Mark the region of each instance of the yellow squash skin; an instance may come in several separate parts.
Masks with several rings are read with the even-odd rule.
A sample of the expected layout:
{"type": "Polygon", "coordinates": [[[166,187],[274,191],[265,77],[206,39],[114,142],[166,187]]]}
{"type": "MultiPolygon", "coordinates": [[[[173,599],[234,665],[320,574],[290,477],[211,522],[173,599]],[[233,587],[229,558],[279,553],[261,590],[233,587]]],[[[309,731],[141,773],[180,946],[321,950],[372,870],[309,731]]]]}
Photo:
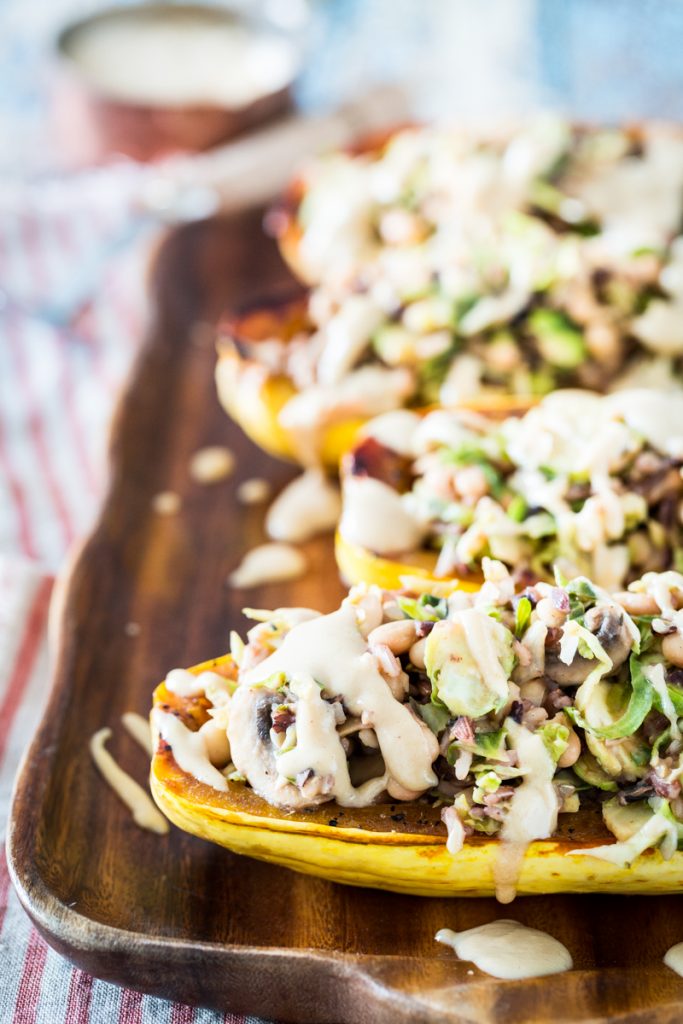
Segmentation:
{"type": "MultiPolygon", "coordinates": [[[[243,783],[229,783],[228,793],[219,792],[197,781],[179,768],[168,745],[157,741],[149,778],[154,799],[164,814],[181,829],[232,851],[335,882],[425,896],[489,896],[494,894],[493,867],[500,848],[499,840],[484,837],[469,840],[455,857],[446,850],[446,834],[437,811],[422,804],[391,803],[352,811],[331,803],[304,813],[288,814],[268,805],[243,783]]],[[[570,892],[673,893],[683,889],[683,853],[676,853],[670,861],[664,861],[658,851],[646,851],[629,870],[596,859],[566,856],[568,850],[598,845],[612,839],[594,812],[560,816],[561,831],[556,839],[533,843],[524,860],[517,888],[519,894],[570,892]]],[[[190,728],[197,728],[207,717],[205,698],[178,698],[161,683],[154,692],[154,705],[177,713],[190,728]]],[[[192,672],[221,669],[230,659],[228,655],[192,668],[192,672]]]]}
{"type": "Polygon", "coordinates": [[[376,585],[385,590],[399,590],[403,588],[402,577],[416,578],[442,585],[453,584],[452,590],[476,591],[481,587],[482,579],[461,580],[439,577],[435,577],[433,572],[436,562],[436,555],[432,552],[415,552],[413,563],[401,562],[382,557],[361,546],[346,540],[338,530],[335,537],[335,556],[342,580],[349,586],[362,582],[376,585]]]}

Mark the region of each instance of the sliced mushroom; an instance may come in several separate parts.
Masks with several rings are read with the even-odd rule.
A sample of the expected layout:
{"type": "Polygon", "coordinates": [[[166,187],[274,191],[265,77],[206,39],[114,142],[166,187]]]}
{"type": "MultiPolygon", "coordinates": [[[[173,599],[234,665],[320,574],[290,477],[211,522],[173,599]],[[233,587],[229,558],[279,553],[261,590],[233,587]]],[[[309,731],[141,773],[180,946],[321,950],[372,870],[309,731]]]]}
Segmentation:
{"type": "MultiPolygon", "coordinates": [[[[584,624],[596,637],[611,660],[614,670],[620,667],[629,656],[632,644],[632,637],[626,625],[623,611],[612,605],[592,607],[585,615],[584,624]]],[[[594,659],[583,657],[577,652],[569,665],[560,660],[560,631],[549,631],[545,663],[545,675],[560,686],[572,686],[581,684],[595,667],[596,663],[594,659]]]]}
{"type": "Polygon", "coordinates": [[[291,783],[284,783],[278,774],[270,734],[273,707],[282,702],[282,694],[259,687],[240,686],[235,692],[231,705],[229,733],[231,755],[234,765],[248,781],[257,794],[274,806],[295,810],[308,806],[316,806],[331,799],[329,792],[319,791],[319,787],[307,786],[305,794],[291,783]]]}

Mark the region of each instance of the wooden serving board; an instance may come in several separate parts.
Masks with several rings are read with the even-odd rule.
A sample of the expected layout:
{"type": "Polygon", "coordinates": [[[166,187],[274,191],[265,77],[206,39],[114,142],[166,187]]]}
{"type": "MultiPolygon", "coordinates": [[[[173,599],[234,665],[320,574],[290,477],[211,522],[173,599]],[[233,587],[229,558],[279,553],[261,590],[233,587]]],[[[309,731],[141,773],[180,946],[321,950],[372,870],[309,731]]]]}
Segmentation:
{"type": "Polygon", "coordinates": [[[262,474],[280,487],[294,472],[259,453],[224,416],[214,395],[212,323],[224,307],[286,283],[286,274],[255,213],[189,226],[172,234],[160,250],[151,283],[157,315],[113,427],[110,489],[97,527],[80,552],[61,590],[59,651],[50,703],[17,781],[8,846],[12,875],[25,907],[48,942],[82,968],[102,978],[177,1000],[294,1022],[554,1022],[621,1021],[666,1024],[683,1021],[683,981],[661,963],[666,948],[683,938],[681,903],[673,897],[561,896],[523,899],[503,909],[490,899],[428,899],[339,886],[243,858],[175,830],[163,838],[140,830],[91,765],[87,747],[88,736],[106,724],[115,729],[110,750],[140,780],[146,772],[145,758],[118,724],[124,710],[148,713],[153,687],[171,667],[193,664],[225,651],[230,627],[244,628],[240,606],[310,605],[331,611],[341,596],[329,538],[307,544],[312,570],[304,580],[243,592],[230,591],[224,580],[246,550],[262,539],[262,512],[240,507],[234,496],[235,481],[262,474]],[[465,929],[503,915],[546,930],[566,943],[574,959],[575,971],[550,978],[503,984],[479,972],[433,941],[439,927],[465,929]],[[238,472],[233,480],[205,488],[188,479],[188,460],[193,450],[210,443],[227,443],[238,455],[238,472]],[[175,490],[184,499],[180,515],[164,518],[152,512],[151,499],[162,490],[175,490]],[[141,626],[137,637],[125,629],[131,621],[141,626]]]}

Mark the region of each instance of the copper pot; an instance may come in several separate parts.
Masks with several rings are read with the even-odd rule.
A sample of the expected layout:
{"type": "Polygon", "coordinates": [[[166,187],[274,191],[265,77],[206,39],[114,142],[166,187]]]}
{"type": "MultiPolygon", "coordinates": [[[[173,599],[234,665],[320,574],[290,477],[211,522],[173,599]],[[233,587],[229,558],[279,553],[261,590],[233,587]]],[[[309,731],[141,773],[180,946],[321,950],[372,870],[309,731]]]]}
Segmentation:
{"type": "Polygon", "coordinates": [[[137,5],[107,9],[66,26],[56,39],[57,68],[53,107],[58,144],[69,164],[95,163],[118,153],[145,162],[175,153],[204,151],[280,115],[291,106],[291,87],[297,68],[294,59],[291,78],[275,90],[267,91],[243,105],[230,106],[220,103],[173,102],[167,105],[119,98],[109,95],[90,79],[73,55],[74,45],[79,35],[88,31],[94,26],[134,19],[138,11],[148,21],[150,17],[162,20],[169,18],[207,19],[219,26],[236,25],[256,34],[276,34],[271,26],[229,9],[208,5],[144,3],[137,5]]]}

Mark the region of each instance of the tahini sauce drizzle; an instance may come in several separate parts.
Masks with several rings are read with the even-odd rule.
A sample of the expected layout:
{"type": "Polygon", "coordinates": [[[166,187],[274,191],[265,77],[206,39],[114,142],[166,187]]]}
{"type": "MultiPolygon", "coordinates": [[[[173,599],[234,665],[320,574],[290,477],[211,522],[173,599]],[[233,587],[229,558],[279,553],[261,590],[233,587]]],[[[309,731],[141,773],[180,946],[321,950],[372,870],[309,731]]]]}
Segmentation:
{"type": "Polygon", "coordinates": [[[497,899],[502,903],[511,903],[515,896],[517,879],[527,847],[533,840],[549,838],[556,829],[559,808],[557,795],[552,783],[555,770],[555,765],[541,738],[517,723],[512,718],[507,718],[505,724],[520,767],[524,773],[522,782],[515,790],[501,833],[502,843],[495,863],[494,872],[497,899]]]}
{"type": "Polygon", "coordinates": [[[209,684],[216,683],[222,688],[225,682],[224,678],[218,674],[207,670],[197,674],[182,668],[172,669],[166,676],[165,683],[167,690],[182,698],[190,698],[204,695],[209,684]]]}
{"type": "Polygon", "coordinates": [[[175,761],[181,770],[193,776],[201,782],[219,791],[228,791],[226,778],[210,763],[205,739],[200,733],[189,730],[177,716],[163,711],[156,707],[152,713],[152,722],[160,737],[171,747],[175,761]]]}
{"type": "Polygon", "coordinates": [[[663,958],[663,963],[683,978],[683,941],[671,947],[665,954],[663,958]]]}
{"type": "Polygon", "coordinates": [[[147,792],[126,772],[118,764],[106,749],[105,744],[111,736],[111,729],[104,728],[97,731],[90,739],[89,747],[91,755],[98,769],[108,784],[131,811],[135,823],[140,827],[159,834],[167,834],[169,830],[168,822],[156,807],[147,792]]]}
{"type": "Polygon", "coordinates": [[[415,413],[405,409],[399,409],[381,415],[371,420],[363,429],[363,437],[370,437],[376,440],[385,447],[407,457],[417,454],[416,447],[416,435],[421,423],[421,418],[415,413]]]}
{"type": "Polygon", "coordinates": [[[482,971],[494,977],[506,980],[516,980],[549,975],[571,970],[573,965],[571,955],[564,945],[552,936],[542,931],[525,926],[514,920],[501,919],[461,932],[456,932],[449,929],[442,929],[434,936],[438,942],[451,946],[460,959],[472,962],[482,971]]]}
{"type": "Polygon", "coordinates": [[[344,505],[339,528],[344,539],[381,555],[387,555],[411,551],[420,546],[426,531],[425,526],[417,521],[405,505],[397,491],[382,481],[370,477],[350,476],[343,483],[344,505]]]}
{"type": "Polygon", "coordinates": [[[302,542],[317,534],[333,530],[341,514],[341,500],[339,491],[322,470],[317,468],[310,468],[286,486],[270,507],[266,519],[266,531],[273,540],[294,543],[302,542]]]}
{"type": "Polygon", "coordinates": [[[133,712],[125,712],[121,718],[121,722],[128,733],[151,758],[153,754],[151,731],[149,720],[138,714],[133,712]]]}
{"type": "Polygon", "coordinates": [[[255,547],[245,554],[240,564],[228,578],[229,585],[238,588],[246,588],[272,582],[278,582],[293,579],[303,575],[307,567],[307,562],[303,553],[290,545],[283,543],[269,543],[255,547]]]}
{"type": "MultiPolygon", "coordinates": [[[[284,672],[298,691],[308,726],[300,731],[297,711],[297,747],[279,758],[281,772],[288,776],[313,765],[329,764],[332,774],[342,749],[339,736],[323,719],[330,707],[320,697],[320,687],[331,695],[341,695],[350,713],[362,718],[365,726],[374,730],[383,756],[390,785],[392,780],[416,795],[433,786],[437,780],[431,766],[438,753],[438,745],[432,732],[404,705],[395,700],[359,630],[353,605],[344,604],[337,612],[299,624],[286,635],[279,649],[245,675],[240,686],[250,686],[264,681],[274,674],[284,672]],[[314,681],[316,693],[308,681],[314,681]]],[[[335,775],[335,797],[344,805],[362,806],[371,802],[368,792],[349,789],[342,772],[335,775]]],[[[234,761],[238,769],[248,777],[250,764],[234,761]]],[[[236,749],[228,729],[234,756],[236,749]]],[[[233,700],[239,700],[239,688],[233,700]]]]}

